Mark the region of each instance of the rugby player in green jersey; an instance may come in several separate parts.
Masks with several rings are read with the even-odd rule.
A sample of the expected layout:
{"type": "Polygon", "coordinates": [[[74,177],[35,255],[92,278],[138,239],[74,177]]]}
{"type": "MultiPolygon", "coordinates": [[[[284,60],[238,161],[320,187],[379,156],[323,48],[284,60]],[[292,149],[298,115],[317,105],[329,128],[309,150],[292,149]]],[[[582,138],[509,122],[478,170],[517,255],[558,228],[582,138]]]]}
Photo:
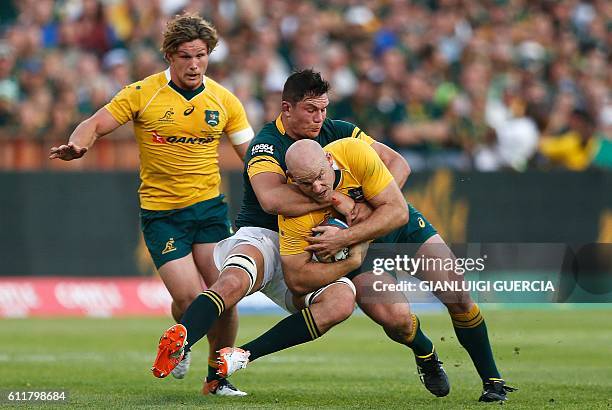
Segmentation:
{"type": "MultiPolygon", "coordinates": [[[[231,235],[231,226],[227,213],[227,207],[220,192],[220,179],[218,146],[223,133],[229,138],[237,153],[242,159],[254,134],[241,103],[231,92],[205,75],[210,54],[218,42],[217,32],[211,24],[197,15],[186,14],[170,20],[164,33],[162,51],[169,64],[168,69],[125,87],[108,104],[78,126],[70,137],[68,143],[51,149],[50,157],[68,161],[82,157],[97,140],[128,121],[132,121],[140,153],[140,184],[141,224],[146,244],[160,275],[173,299],[172,314],[178,323],[189,304],[204,290],[204,284],[211,286],[220,276],[212,257],[215,243],[231,235]]],[[[227,381],[216,375],[215,351],[235,340],[238,324],[238,318],[236,309],[228,309],[208,333],[210,345],[209,368],[206,393],[220,395],[245,395],[227,381]]],[[[182,360],[171,373],[178,378],[183,378],[189,365],[190,357],[188,346],[181,356],[182,360]]],[[[153,369],[156,377],[164,377],[169,373],[163,369],[153,369]]]]}
{"type": "MultiPolygon", "coordinates": [[[[297,139],[311,139],[323,146],[342,138],[357,138],[369,144],[392,174],[397,188],[403,185],[409,173],[409,167],[399,155],[382,144],[374,141],[353,124],[326,119],[328,84],[316,73],[306,70],[291,76],[284,85],[281,115],[277,120],[266,125],[251,143],[245,159],[245,196],[241,211],[236,221],[239,231],[232,237],[219,243],[215,249],[215,260],[222,273],[219,281],[196,299],[187,311],[182,322],[187,333],[187,340],[191,345],[201,338],[224,310],[248,294],[260,290],[281,307],[294,314],[285,319],[263,336],[245,347],[251,350],[251,359],[315,338],[335,324],[345,319],[344,309],[316,309],[316,303],[329,303],[324,293],[329,289],[343,287],[343,283],[319,292],[320,300],[315,299],[311,305],[304,307],[295,304],[295,299],[284,280],[280,262],[277,216],[295,217],[333,205],[347,214],[341,195],[334,192],[324,198],[312,198],[302,194],[296,185],[287,183],[285,152],[297,139]]],[[[436,294],[447,306],[460,341],[470,354],[486,387],[481,400],[504,400],[506,388],[496,369],[482,316],[468,294],[441,292],[436,294]]],[[[379,213],[375,221],[369,221],[368,204],[358,202],[349,217],[352,221],[352,227],[337,234],[323,233],[320,241],[307,249],[329,254],[348,246],[356,247],[359,254],[359,244],[386,234],[406,223],[394,213],[379,213]],[[338,240],[325,247],[336,235],[338,240]]],[[[365,273],[352,278],[357,287],[356,301],[365,313],[382,326],[391,339],[409,344],[409,338],[418,328],[417,321],[411,321],[407,303],[364,303],[358,289],[367,288],[369,278],[365,273]]],[[[411,207],[408,226],[415,241],[422,244],[418,252],[432,257],[453,255],[430,224],[411,207]]],[[[426,386],[432,393],[441,396],[448,394],[449,385],[432,346],[427,355],[417,355],[417,364],[426,386]]],[[[343,271],[356,261],[347,260],[319,266],[322,271],[343,271]]],[[[420,278],[432,280],[448,278],[448,272],[422,272],[420,278]],[[423,274],[433,275],[427,279],[423,274]]],[[[239,349],[224,350],[229,361],[234,357],[241,361],[239,349]]],[[[359,190],[348,193],[361,200],[359,190]]]]}

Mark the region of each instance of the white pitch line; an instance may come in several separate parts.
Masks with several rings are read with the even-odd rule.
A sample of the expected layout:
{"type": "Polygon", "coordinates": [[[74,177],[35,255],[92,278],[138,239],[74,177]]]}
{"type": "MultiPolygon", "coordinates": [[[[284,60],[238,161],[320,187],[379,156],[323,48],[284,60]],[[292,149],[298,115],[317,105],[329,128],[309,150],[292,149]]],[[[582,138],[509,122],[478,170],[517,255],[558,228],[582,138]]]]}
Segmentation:
{"type": "MultiPolygon", "coordinates": [[[[108,360],[108,355],[95,352],[68,352],[56,354],[34,354],[30,353],[26,354],[0,354],[0,362],[23,363],[45,363],[64,362],[68,361],[75,362],[104,362],[108,360]]],[[[141,362],[146,363],[152,360],[154,352],[148,354],[141,352],[122,352],[114,354],[115,359],[132,362],[141,362]]]]}

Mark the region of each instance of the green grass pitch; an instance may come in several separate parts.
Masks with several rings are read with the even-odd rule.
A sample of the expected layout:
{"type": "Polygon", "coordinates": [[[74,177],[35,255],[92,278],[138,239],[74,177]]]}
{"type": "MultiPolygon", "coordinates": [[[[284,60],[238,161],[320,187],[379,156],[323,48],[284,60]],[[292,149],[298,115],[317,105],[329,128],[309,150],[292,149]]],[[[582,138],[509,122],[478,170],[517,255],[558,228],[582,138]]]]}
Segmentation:
{"type": "MultiPolygon", "coordinates": [[[[68,406],[43,405],[36,408],[244,408],[324,408],[431,409],[484,408],[498,405],[477,403],[481,388],[479,380],[466,353],[457,343],[448,316],[438,313],[421,315],[423,327],[434,341],[452,383],[451,395],[441,399],[431,396],[418,381],[411,351],[387,339],[381,329],[362,315],[354,316],[317,341],[262,358],[234,376],[231,381],[250,394],[244,398],[202,397],[199,392],[206,367],[207,345],[204,341],[195,346],[192,367],[185,380],[156,379],[148,372],[156,351],[156,339],[170,323],[170,319],[0,319],[0,391],[48,390],[63,389],[69,392],[68,406]]],[[[509,385],[519,387],[519,391],[511,394],[506,406],[515,409],[612,409],[612,308],[556,310],[492,310],[482,305],[498,364],[509,385]]],[[[242,316],[238,342],[248,341],[278,321],[278,316],[242,316]]],[[[0,407],[8,406],[5,398],[0,407]]]]}

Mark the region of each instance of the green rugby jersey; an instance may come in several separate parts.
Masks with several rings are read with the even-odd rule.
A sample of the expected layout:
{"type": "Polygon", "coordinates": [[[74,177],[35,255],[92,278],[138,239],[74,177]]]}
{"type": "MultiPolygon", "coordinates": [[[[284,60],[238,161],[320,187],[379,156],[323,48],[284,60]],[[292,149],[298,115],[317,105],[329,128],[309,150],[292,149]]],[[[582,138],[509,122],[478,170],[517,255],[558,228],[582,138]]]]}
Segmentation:
{"type": "MultiPolygon", "coordinates": [[[[288,136],[285,131],[280,116],[276,120],[265,125],[251,142],[245,156],[245,165],[243,173],[244,196],[240,211],[235,221],[237,228],[246,227],[263,227],[274,231],[278,231],[277,215],[268,214],[262,208],[251,185],[250,180],[254,175],[265,172],[272,172],[286,177],[285,153],[295,140],[288,136]]],[[[321,146],[325,146],[331,142],[344,138],[357,138],[371,144],[375,141],[353,124],[343,121],[326,119],[316,140],[321,146]]]]}

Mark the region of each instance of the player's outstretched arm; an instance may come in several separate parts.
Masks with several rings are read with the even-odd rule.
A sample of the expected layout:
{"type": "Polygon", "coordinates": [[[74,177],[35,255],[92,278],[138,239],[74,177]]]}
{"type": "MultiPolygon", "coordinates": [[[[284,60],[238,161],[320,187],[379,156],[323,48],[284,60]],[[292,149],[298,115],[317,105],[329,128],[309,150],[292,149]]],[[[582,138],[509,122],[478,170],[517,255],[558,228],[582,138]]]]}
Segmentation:
{"type": "Polygon", "coordinates": [[[288,287],[294,295],[299,296],[312,292],[335,281],[361,266],[367,250],[367,242],[350,248],[348,259],[331,263],[320,263],[312,260],[312,254],[309,252],[305,252],[295,255],[282,255],[281,260],[285,281],[288,287]]]}
{"type": "Polygon", "coordinates": [[[81,158],[94,143],[99,138],[111,132],[121,125],[114,118],[106,108],[101,108],[92,116],[78,125],[71,135],[67,144],[61,145],[58,147],[52,147],[48,158],[53,159],[58,158],[66,161],[81,158]]]}

